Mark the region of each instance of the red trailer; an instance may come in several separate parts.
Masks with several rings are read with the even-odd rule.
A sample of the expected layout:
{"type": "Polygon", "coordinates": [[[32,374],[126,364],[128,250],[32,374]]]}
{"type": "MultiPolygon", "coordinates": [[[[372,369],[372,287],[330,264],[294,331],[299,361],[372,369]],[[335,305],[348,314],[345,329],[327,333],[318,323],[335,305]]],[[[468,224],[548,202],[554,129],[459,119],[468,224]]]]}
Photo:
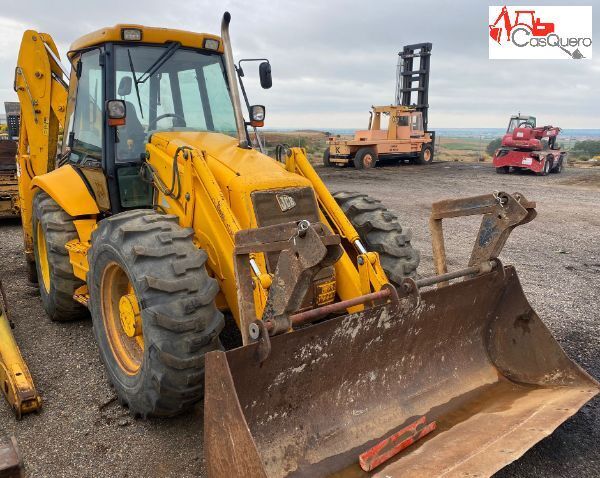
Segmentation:
{"type": "Polygon", "coordinates": [[[513,170],[530,170],[539,175],[546,175],[550,173],[561,173],[566,159],[566,152],[561,150],[557,143],[557,137],[561,130],[559,127],[550,126],[536,127],[536,117],[519,114],[511,117],[506,133],[502,139],[501,147],[494,153],[493,163],[497,173],[506,174],[513,170]]]}

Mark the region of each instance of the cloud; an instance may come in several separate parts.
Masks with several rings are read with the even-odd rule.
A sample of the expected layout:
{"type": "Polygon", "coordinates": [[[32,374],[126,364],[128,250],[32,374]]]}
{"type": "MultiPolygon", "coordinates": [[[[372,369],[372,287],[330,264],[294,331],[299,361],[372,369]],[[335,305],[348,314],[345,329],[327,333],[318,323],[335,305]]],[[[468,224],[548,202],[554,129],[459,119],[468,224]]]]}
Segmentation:
{"type": "MultiPolygon", "coordinates": [[[[227,9],[234,15],[231,26],[235,57],[268,57],[273,65],[274,87],[266,91],[259,88],[255,69],[249,67],[246,81],[251,101],[267,106],[267,125],[271,127],[294,127],[349,128],[365,126],[370,105],[391,103],[394,98],[397,53],[404,44],[428,41],[433,43],[430,91],[430,123],[432,127],[503,127],[509,115],[519,111],[535,114],[542,123],[557,123],[566,128],[600,128],[600,50],[594,60],[494,61],[488,59],[487,31],[488,5],[480,1],[384,0],[368,3],[356,1],[332,0],[325,2],[316,0],[290,1],[255,0],[251,3],[235,0],[223,1],[218,8],[213,0],[172,1],[166,11],[164,2],[156,0],[102,1],[62,0],[60,10],[45,0],[24,0],[18,9],[2,11],[0,19],[0,79],[0,101],[14,98],[11,87],[19,40],[24,28],[34,28],[52,34],[63,55],[74,38],[103,26],[119,23],[134,23],[219,33],[221,14],[227,9]]],[[[598,26],[600,6],[595,0],[594,18],[598,26]]],[[[544,4],[562,4],[560,0],[546,0],[544,4]]]]}

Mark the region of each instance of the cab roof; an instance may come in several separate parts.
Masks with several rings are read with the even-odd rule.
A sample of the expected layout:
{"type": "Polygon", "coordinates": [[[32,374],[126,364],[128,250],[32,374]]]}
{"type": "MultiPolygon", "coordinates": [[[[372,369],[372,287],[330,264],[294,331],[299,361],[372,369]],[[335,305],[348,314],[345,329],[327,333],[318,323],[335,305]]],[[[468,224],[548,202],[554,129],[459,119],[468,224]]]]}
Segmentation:
{"type": "Polygon", "coordinates": [[[398,114],[403,113],[409,113],[413,112],[417,109],[411,106],[397,105],[388,105],[384,106],[372,106],[373,112],[378,113],[394,113],[398,114]]]}
{"type": "Polygon", "coordinates": [[[142,37],[140,41],[127,41],[127,43],[154,44],[161,44],[174,41],[180,42],[183,47],[198,48],[203,48],[205,39],[213,39],[219,41],[219,46],[216,51],[223,54],[223,43],[220,37],[212,34],[191,32],[182,30],[152,27],[134,24],[118,24],[111,27],[106,27],[87,34],[74,41],[70,47],[71,52],[77,51],[109,42],[126,42],[122,36],[123,29],[137,29],[142,31],[142,37]]]}

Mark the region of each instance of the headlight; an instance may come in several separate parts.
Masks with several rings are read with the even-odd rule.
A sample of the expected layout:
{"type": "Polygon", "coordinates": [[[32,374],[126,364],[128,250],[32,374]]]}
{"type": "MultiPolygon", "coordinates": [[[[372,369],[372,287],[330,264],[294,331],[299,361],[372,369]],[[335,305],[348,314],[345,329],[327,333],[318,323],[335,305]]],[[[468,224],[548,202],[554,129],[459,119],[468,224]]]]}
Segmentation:
{"type": "Polygon", "coordinates": [[[214,39],[210,38],[206,38],[203,42],[203,48],[205,49],[214,50],[218,50],[219,46],[219,40],[214,39]]]}
{"type": "Polygon", "coordinates": [[[126,121],[126,106],[124,101],[120,100],[110,100],[106,102],[106,109],[108,117],[108,122],[109,126],[120,126],[125,125],[126,121]]]}
{"type": "Polygon", "coordinates": [[[250,109],[251,122],[264,122],[265,116],[265,107],[262,105],[253,105],[250,109]]]}
{"type": "Polygon", "coordinates": [[[142,31],[139,29],[127,28],[123,28],[121,34],[122,32],[122,39],[126,41],[141,41],[142,37],[142,31]]]}

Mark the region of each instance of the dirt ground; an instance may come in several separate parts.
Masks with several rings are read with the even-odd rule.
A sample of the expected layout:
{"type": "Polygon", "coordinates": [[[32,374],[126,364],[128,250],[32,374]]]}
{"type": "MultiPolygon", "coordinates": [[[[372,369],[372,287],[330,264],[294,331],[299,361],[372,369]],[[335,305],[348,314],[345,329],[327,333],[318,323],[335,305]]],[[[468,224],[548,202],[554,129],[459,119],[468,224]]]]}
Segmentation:
{"type": "MultiPolygon", "coordinates": [[[[0,401],[0,433],[15,434],[22,450],[29,477],[183,477],[204,476],[202,445],[202,409],[190,415],[170,420],[134,420],[118,403],[105,377],[92,335],[91,322],[51,323],[44,315],[37,290],[26,281],[19,222],[13,220],[0,222],[0,276],[4,281],[16,328],[15,333],[44,400],[43,412],[16,422],[6,406],[0,401]]],[[[567,169],[563,174],[544,177],[525,175],[498,176],[489,164],[457,163],[435,163],[429,166],[388,166],[360,172],[350,169],[318,169],[332,191],[353,190],[371,194],[399,213],[404,224],[414,231],[413,243],[422,253],[421,275],[432,273],[431,253],[427,223],[430,204],[438,199],[487,193],[497,190],[523,193],[527,198],[538,202],[538,216],[533,222],[514,231],[501,257],[504,262],[515,264],[529,300],[569,355],[599,380],[600,373],[600,171],[567,169]]],[[[600,477],[600,400],[596,399],[518,461],[498,473],[497,477],[600,477]]],[[[466,265],[479,221],[455,220],[446,229],[451,269],[466,265]]]]}

